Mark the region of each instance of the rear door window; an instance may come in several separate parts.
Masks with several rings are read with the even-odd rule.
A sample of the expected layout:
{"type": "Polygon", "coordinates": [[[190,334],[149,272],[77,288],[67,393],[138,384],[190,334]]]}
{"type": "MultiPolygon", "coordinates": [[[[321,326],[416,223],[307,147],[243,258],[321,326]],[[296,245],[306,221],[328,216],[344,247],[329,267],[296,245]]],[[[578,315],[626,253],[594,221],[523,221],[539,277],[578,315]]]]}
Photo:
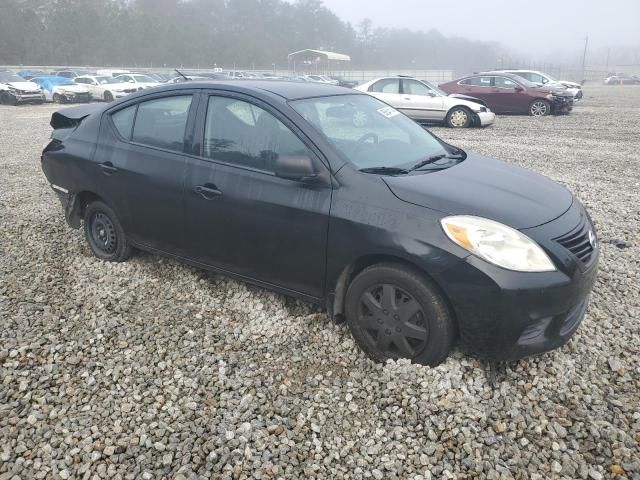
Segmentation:
{"type": "Polygon", "coordinates": [[[390,79],[382,79],[375,83],[370,87],[369,91],[381,93],[400,94],[400,80],[392,78],[390,79]]]}
{"type": "Polygon", "coordinates": [[[466,85],[484,87],[488,87],[492,86],[492,77],[488,76],[481,76],[477,77],[472,77],[464,80],[459,83],[466,85]]]}
{"type": "Polygon", "coordinates": [[[191,94],[155,99],[139,103],[133,130],[132,141],[142,144],[179,152],[183,152],[185,131],[188,115],[192,100],[191,94]]]}

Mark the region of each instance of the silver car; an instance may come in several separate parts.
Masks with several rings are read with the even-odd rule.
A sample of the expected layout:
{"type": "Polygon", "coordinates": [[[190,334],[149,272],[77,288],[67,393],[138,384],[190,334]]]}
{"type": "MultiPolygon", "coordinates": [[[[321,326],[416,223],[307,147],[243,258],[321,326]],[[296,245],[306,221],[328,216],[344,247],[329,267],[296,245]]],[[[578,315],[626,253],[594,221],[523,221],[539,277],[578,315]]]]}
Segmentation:
{"type": "Polygon", "coordinates": [[[475,101],[468,99],[449,95],[434,85],[426,81],[408,77],[397,76],[378,78],[355,87],[356,90],[365,92],[389,104],[417,122],[443,123],[453,128],[462,128],[474,126],[483,127],[493,124],[495,120],[495,114],[479,100],[475,101]]]}

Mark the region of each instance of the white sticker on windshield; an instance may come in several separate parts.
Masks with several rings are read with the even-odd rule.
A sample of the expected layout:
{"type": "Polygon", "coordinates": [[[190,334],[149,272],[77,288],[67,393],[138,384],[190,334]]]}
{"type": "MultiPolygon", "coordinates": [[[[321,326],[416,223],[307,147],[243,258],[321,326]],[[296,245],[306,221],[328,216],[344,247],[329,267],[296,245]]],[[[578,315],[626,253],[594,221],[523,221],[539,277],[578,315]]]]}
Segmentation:
{"type": "Polygon", "coordinates": [[[400,112],[390,106],[388,106],[377,110],[377,112],[386,117],[387,118],[391,118],[400,114],[400,112]]]}

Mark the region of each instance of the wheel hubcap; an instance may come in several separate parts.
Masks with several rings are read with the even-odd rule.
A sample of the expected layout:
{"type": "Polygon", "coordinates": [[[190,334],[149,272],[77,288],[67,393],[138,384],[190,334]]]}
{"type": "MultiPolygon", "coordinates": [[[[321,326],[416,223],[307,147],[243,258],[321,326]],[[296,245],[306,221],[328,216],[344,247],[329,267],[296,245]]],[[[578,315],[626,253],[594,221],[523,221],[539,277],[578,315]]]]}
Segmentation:
{"type": "Polygon", "coordinates": [[[451,124],[455,127],[461,127],[465,125],[467,121],[468,118],[467,113],[461,110],[457,110],[451,113],[451,124]]]}
{"type": "Polygon", "coordinates": [[[98,212],[92,217],[91,226],[91,234],[95,245],[105,253],[110,254],[115,252],[117,245],[117,239],[115,229],[110,219],[105,214],[98,212]]]}
{"type": "Polygon", "coordinates": [[[358,319],[359,325],[370,343],[383,354],[391,358],[414,358],[424,347],[428,337],[427,325],[423,310],[417,301],[409,294],[395,285],[387,284],[381,284],[369,289],[362,295],[359,306],[358,319]]]}
{"type": "Polygon", "coordinates": [[[546,114],[547,112],[547,105],[543,102],[536,102],[532,105],[531,112],[533,116],[542,116],[546,114]]]}

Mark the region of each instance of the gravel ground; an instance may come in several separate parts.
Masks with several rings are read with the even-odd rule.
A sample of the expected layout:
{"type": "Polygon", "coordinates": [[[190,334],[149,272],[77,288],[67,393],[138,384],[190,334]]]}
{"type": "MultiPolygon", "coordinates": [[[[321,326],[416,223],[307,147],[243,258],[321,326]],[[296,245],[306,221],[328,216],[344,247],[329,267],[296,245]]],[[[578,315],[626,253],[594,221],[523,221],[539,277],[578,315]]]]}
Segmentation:
{"type": "Polygon", "coordinates": [[[640,478],[640,240],[640,132],[640,87],[586,86],[586,98],[570,116],[544,118],[500,117],[494,127],[483,130],[433,129],[455,145],[524,165],[567,185],[589,207],[599,231],[602,248],[600,272],[588,313],[576,336],[561,350],[499,367],[492,387],[484,364],[455,351],[441,367],[429,368],[402,361],[376,365],[359,352],[344,325],[336,325],[312,306],[148,254],[138,253],[126,264],[105,264],[92,256],[80,232],[67,228],[61,209],[39,168],[39,152],[49,133],[48,119],[55,106],[0,107],[0,480],[15,478],[210,478],[445,479],[640,478]]]}

